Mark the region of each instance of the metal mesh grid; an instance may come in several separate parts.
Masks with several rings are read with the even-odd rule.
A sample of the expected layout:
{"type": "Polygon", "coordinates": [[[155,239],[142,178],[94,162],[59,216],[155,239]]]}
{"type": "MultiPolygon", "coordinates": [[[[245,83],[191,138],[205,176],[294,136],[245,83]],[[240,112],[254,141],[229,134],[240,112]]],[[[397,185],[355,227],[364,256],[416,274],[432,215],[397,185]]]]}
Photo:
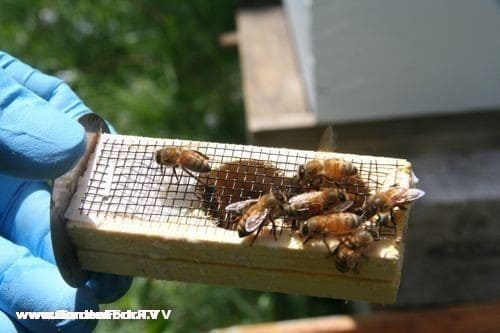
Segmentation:
{"type": "Polygon", "coordinates": [[[393,176],[395,184],[400,175],[401,160],[385,158],[371,158],[363,156],[285,149],[169,139],[159,139],[103,134],[99,141],[87,172],[88,179],[78,204],[79,214],[83,216],[114,218],[118,217],[139,221],[193,225],[197,227],[216,228],[224,219],[224,208],[226,204],[251,198],[256,198],[277,186],[289,193],[294,193],[299,185],[296,183],[298,167],[307,161],[316,158],[327,158],[335,156],[351,162],[357,167],[359,177],[342,179],[338,183],[354,196],[356,202],[362,204],[366,196],[380,189],[383,183],[390,183],[393,176]],[[194,177],[178,167],[176,178],[172,168],[166,168],[162,171],[154,156],[155,151],[166,146],[174,146],[196,150],[208,156],[212,171],[205,174],[192,173],[194,177]]]}

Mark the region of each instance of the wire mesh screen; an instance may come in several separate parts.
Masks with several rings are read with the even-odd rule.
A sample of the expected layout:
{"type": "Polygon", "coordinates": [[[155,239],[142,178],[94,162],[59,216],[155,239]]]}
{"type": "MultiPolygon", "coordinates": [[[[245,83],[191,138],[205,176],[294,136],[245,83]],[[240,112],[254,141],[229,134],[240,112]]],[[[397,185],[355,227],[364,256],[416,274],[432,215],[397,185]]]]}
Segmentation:
{"type": "Polygon", "coordinates": [[[313,159],[335,157],[354,163],[358,171],[356,177],[346,177],[336,180],[336,185],[345,188],[357,206],[361,207],[367,195],[389,184],[396,184],[401,175],[402,160],[332,153],[322,153],[309,151],[170,139],[160,139],[102,134],[88,167],[81,192],[77,199],[78,214],[97,220],[102,217],[109,219],[120,217],[136,221],[191,225],[208,229],[221,227],[232,228],[227,223],[225,208],[230,203],[258,197],[277,188],[291,196],[302,191],[302,185],[298,180],[298,167],[313,159]],[[167,146],[194,151],[207,156],[211,171],[200,173],[177,167],[164,167],[155,160],[155,152],[167,146]]]}

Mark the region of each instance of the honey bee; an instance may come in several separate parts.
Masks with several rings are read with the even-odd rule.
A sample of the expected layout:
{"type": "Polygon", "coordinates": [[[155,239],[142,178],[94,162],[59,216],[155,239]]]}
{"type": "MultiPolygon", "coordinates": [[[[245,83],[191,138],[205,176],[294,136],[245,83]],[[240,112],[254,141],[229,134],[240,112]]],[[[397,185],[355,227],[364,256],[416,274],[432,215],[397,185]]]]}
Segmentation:
{"type": "Polygon", "coordinates": [[[317,159],[311,160],[302,165],[299,166],[298,175],[300,180],[309,187],[315,188],[319,188],[320,184],[327,182],[338,182],[347,177],[350,177],[356,175],[358,171],[356,167],[351,162],[336,158],[330,158],[325,160],[317,159]]]}
{"type": "Polygon", "coordinates": [[[368,220],[374,217],[378,217],[378,223],[382,225],[387,225],[388,221],[395,221],[393,210],[397,207],[404,210],[404,206],[420,198],[425,195],[425,192],[419,189],[413,188],[408,188],[397,186],[394,187],[391,187],[378,192],[370,196],[366,201],[364,206],[365,216],[368,220]]]}
{"type": "MultiPolygon", "coordinates": [[[[337,158],[331,158],[327,159],[315,159],[308,161],[304,164],[299,166],[298,171],[298,177],[301,182],[308,187],[317,188],[324,182],[338,182],[348,177],[355,176],[358,172],[357,168],[350,162],[337,158]]],[[[319,144],[318,151],[327,152],[333,152],[335,149],[335,135],[332,127],[328,126],[323,133],[319,144]]]]}
{"type": "Polygon", "coordinates": [[[335,262],[337,270],[343,273],[355,270],[363,249],[367,247],[374,242],[375,238],[370,231],[364,228],[360,228],[347,236],[342,238],[340,243],[333,253],[335,256],[335,262]]]}
{"type": "Polygon", "coordinates": [[[349,234],[360,227],[364,220],[363,218],[353,213],[343,212],[338,213],[330,213],[332,214],[314,216],[305,221],[300,228],[300,236],[306,239],[302,242],[305,244],[312,238],[322,238],[330,253],[330,248],[325,239],[328,236],[335,236],[337,237],[349,234]]]}
{"type": "Polygon", "coordinates": [[[180,167],[190,175],[193,176],[188,170],[203,173],[210,172],[211,168],[208,162],[210,158],[198,151],[189,149],[169,146],[158,150],[155,153],[155,160],[160,165],[162,172],[164,166],[169,167],[173,167],[174,176],[178,179],[175,168],[180,167]]]}
{"type": "Polygon", "coordinates": [[[264,226],[269,222],[271,222],[275,240],[276,238],[276,227],[273,219],[277,217],[283,212],[283,207],[286,200],[285,194],[281,191],[271,191],[270,193],[262,195],[259,199],[251,199],[233,203],[225,207],[227,212],[241,215],[238,221],[237,231],[240,237],[244,237],[251,234],[257,230],[255,237],[251,241],[250,246],[251,246],[264,226]]]}
{"type": "Polygon", "coordinates": [[[348,208],[352,205],[352,201],[347,201],[348,195],[344,189],[337,187],[331,187],[329,188],[324,188],[319,191],[312,191],[304,193],[291,197],[285,206],[285,210],[287,217],[297,220],[306,219],[316,215],[322,214],[332,209],[338,211],[342,211],[348,208]]]}
{"type": "MultiPolygon", "coordinates": [[[[226,215],[223,220],[220,224],[229,229],[234,230],[234,225],[243,218],[242,217],[248,209],[259,201],[257,198],[247,199],[248,200],[239,201],[229,204],[225,207],[225,211],[226,215]]],[[[240,237],[244,237],[241,234],[240,237]]]]}

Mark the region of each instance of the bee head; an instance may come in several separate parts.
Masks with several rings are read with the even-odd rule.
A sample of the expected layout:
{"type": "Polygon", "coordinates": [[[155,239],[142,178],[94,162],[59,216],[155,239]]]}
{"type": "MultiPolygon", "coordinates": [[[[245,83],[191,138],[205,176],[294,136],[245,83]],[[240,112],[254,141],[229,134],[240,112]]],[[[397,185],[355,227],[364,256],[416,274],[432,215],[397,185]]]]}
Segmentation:
{"type": "Polygon", "coordinates": [[[334,252],[335,256],[335,264],[338,271],[344,273],[348,272],[355,269],[361,252],[356,252],[348,248],[344,244],[340,244],[334,252]]]}
{"type": "Polygon", "coordinates": [[[347,260],[343,260],[346,258],[339,258],[338,255],[335,259],[335,262],[336,268],[339,272],[344,273],[348,272],[350,269],[349,265],[347,262],[347,260]]]}
{"type": "Polygon", "coordinates": [[[162,164],[162,152],[161,150],[157,150],[155,153],[155,160],[158,164],[162,164]]]}
{"type": "Polygon", "coordinates": [[[301,237],[305,237],[309,236],[309,229],[307,221],[305,221],[300,227],[300,235],[301,237]]]}
{"type": "Polygon", "coordinates": [[[287,196],[284,190],[280,189],[275,194],[278,201],[279,202],[283,204],[285,204],[288,200],[287,196]]]}
{"type": "Polygon", "coordinates": [[[375,230],[371,230],[363,229],[359,231],[358,231],[355,236],[355,242],[357,247],[365,247],[372,243],[374,240],[374,235],[376,235],[376,234],[375,230]]]}
{"type": "Polygon", "coordinates": [[[370,217],[379,213],[384,204],[383,199],[380,195],[376,194],[369,197],[365,204],[366,210],[368,217],[370,217]]]}
{"type": "Polygon", "coordinates": [[[344,189],[340,189],[339,187],[338,192],[338,197],[340,202],[344,202],[347,201],[346,193],[344,189]]]}
{"type": "Polygon", "coordinates": [[[305,176],[305,167],[304,165],[300,165],[298,169],[298,174],[299,180],[304,180],[305,176]]]}
{"type": "Polygon", "coordinates": [[[283,207],[285,206],[285,205],[288,201],[288,197],[284,189],[285,188],[274,186],[273,186],[270,191],[271,196],[269,197],[273,198],[274,202],[279,205],[283,207]]]}

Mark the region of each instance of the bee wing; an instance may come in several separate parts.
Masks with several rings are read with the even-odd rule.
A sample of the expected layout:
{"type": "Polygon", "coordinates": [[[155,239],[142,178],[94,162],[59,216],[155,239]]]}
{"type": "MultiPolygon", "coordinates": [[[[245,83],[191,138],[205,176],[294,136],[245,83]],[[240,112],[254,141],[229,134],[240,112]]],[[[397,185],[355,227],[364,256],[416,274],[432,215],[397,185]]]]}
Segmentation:
{"type": "Polygon", "coordinates": [[[240,201],[233,203],[230,204],[225,207],[225,210],[229,213],[240,214],[240,215],[244,213],[250,206],[258,201],[258,199],[247,199],[249,200],[240,201]]]}
{"type": "Polygon", "coordinates": [[[209,160],[209,157],[206,155],[196,150],[191,150],[194,152],[198,154],[202,157],[207,160],[209,160]]]}
{"type": "Polygon", "coordinates": [[[349,200],[351,201],[346,201],[338,204],[324,211],[323,214],[324,215],[342,212],[346,210],[351,207],[354,203],[354,201],[353,201],[349,200]]]}
{"type": "Polygon", "coordinates": [[[301,193],[303,194],[296,195],[290,198],[288,202],[291,204],[296,203],[302,202],[304,201],[308,201],[308,202],[315,198],[317,196],[322,194],[322,192],[318,191],[309,191],[311,192],[301,193]]]}
{"type": "Polygon", "coordinates": [[[389,189],[390,195],[390,200],[393,205],[409,203],[418,199],[425,195],[425,192],[419,189],[414,188],[394,187],[389,189]]]}
{"type": "Polygon", "coordinates": [[[332,208],[333,212],[342,212],[350,208],[354,203],[355,202],[351,200],[340,203],[332,208]]]}
{"type": "Polygon", "coordinates": [[[318,149],[318,151],[323,152],[334,152],[336,148],[336,135],[334,131],[333,130],[332,126],[328,126],[324,131],[321,137],[318,149]]]}
{"type": "Polygon", "coordinates": [[[267,208],[257,214],[251,215],[245,222],[245,230],[249,233],[250,233],[256,230],[265,220],[268,216],[271,209],[267,208]]]}

